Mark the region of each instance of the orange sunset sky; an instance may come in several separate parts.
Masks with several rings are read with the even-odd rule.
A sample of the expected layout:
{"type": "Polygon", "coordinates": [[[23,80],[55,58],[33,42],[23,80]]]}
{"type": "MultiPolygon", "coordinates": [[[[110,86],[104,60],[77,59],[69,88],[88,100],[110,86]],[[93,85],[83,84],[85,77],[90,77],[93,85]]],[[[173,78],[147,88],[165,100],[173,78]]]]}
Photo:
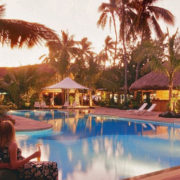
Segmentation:
{"type": "MultiPolygon", "coordinates": [[[[97,27],[96,23],[98,19],[100,14],[97,10],[99,6],[102,2],[108,2],[108,0],[50,0],[1,0],[1,4],[6,4],[6,12],[4,18],[13,19],[19,19],[28,21],[33,22],[37,22],[45,25],[50,28],[54,29],[59,35],[62,30],[68,31],[70,35],[74,35],[74,40],[79,40],[84,37],[88,37],[89,41],[92,41],[92,46],[97,53],[101,49],[102,49],[105,37],[109,34],[110,36],[114,37],[113,28],[110,33],[109,26],[108,26],[103,30],[97,27]]],[[[39,57],[43,54],[48,54],[48,49],[44,46],[39,45],[31,49],[21,48],[23,49],[11,49],[5,46],[0,46],[0,67],[7,66],[9,67],[14,66],[19,66],[23,65],[40,63],[39,57]]],[[[158,5],[171,11],[174,15],[176,19],[175,27],[169,27],[171,33],[174,33],[179,26],[180,28],[180,0],[159,0],[158,5]]],[[[166,30],[166,25],[162,24],[163,29],[166,30]]]]}

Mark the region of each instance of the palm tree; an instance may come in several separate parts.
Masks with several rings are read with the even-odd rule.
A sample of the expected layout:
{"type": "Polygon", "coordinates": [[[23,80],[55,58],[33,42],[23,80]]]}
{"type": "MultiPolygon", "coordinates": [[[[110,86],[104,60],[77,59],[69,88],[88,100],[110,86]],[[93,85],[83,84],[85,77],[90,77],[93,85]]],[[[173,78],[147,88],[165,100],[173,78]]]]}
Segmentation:
{"type": "Polygon", "coordinates": [[[172,111],[173,111],[173,100],[172,102],[173,93],[172,95],[173,89],[173,83],[174,77],[176,72],[180,70],[180,37],[177,37],[177,31],[175,34],[168,38],[168,55],[166,56],[168,59],[169,60],[164,63],[161,62],[159,58],[154,57],[151,61],[150,64],[151,68],[157,71],[161,71],[162,72],[168,77],[169,81],[169,103],[170,105],[169,110],[172,111]]]}
{"type": "Polygon", "coordinates": [[[63,78],[68,75],[69,75],[70,66],[71,60],[77,56],[78,52],[79,52],[77,47],[76,46],[77,42],[75,41],[73,35],[69,36],[69,34],[63,31],[61,33],[60,43],[57,43],[53,41],[47,43],[47,45],[49,49],[49,55],[45,59],[46,64],[48,62],[52,64],[54,66],[61,76],[61,78],[63,78]]]}
{"type": "Polygon", "coordinates": [[[81,40],[78,44],[79,44],[79,52],[80,54],[79,55],[84,58],[91,56],[93,53],[91,45],[93,44],[89,41],[88,42],[88,38],[86,37],[82,39],[81,40]]]}
{"type": "Polygon", "coordinates": [[[158,24],[158,20],[162,20],[166,23],[170,25],[174,25],[174,17],[172,13],[166,9],[156,6],[153,5],[158,1],[156,0],[140,0],[136,2],[136,7],[135,5],[137,12],[137,17],[135,23],[136,30],[141,34],[141,38],[142,40],[146,38],[146,39],[150,39],[152,33],[152,29],[154,30],[158,38],[161,38],[163,35],[163,33],[159,23],[158,24]]]}
{"type": "Polygon", "coordinates": [[[109,61],[112,66],[115,66],[115,60],[113,64],[111,62],[112,58],[111,58],[113,55],[114,46],[114,42],[113,42],[111,37],[109,36],[107,36],[104,42],[104,47],[100,52],[97,57],[98,61],[99,64],[103,64],[105,70],[106,65],[106,61],[107,62],[109,61]]]}
{"type": "Polygon", "coordinates": [[[0,7],[0,37],[1,35],[0,42],[3,44],[7,43],[6,44],[10,45],[11,48],[15,47],[19,47],[20,48],[24,45],[25,45],[30,48],[31,47],[39,43],[43,40],[50,41],[55,41],[58,43],[59,43],[59,39],[57,35],[56,35],[54,31],[48,28],[43,25],[36,23],[32,23],[21,20],[7,19],[3,19],[3,16],[5,12],[5,7],[6,6],[2,5],[0,7]]]}
{"type": "MultiPolygon", "coordinates": [[[[104,70],[100,76],[100,81],[102,88],[106,89],[111,92],[112,92],[112,95],[111,102],[114,103],[114,94],[117,93],[119,94],[120,90],[120,86],[121,88],[123,83],[122,74],[123,72],[119,66],[114,66],[112,67],[108,67],[105,71],[104,70]]],[[[118,97],[118,103],[119,101],[119,95],[118,97]]]]}
{"type": "Polygon", "coordinates": [[[97,81],[101,72],[100,71],[99,65],[98,64],[96,59],[93,55],[91,56],[87,59],[86,74],[85,78],[84,76],[85,81],[84,83],[87,87],[91,87],[92,89],[95,88],[95,84],[97,81]]]}
{"type": "Polygon", "coordinates": [[[127,57],[127,50],[126,46],[127,46],[128,33],[136,15],[133,10],[132,5],[130,0],[119,0],[117,4],[117,9],[116,11],[118,15],[120,24],[119,32],[120,40],[122,40],[123,52],[124,72],[124,87],[125,103],[127,103],[127,69],[128,62],[127,57]]]}
{"type": "Polygon", "coordinates": [[[92,43],[85,37],[86,38],[81,39],[81,41],[77,42],[78,48],[78,53],[75,58],[75,62],[71,65],[71,71],[73,72],[73,76],[74,75],[76,80],[84,84],[85,82],[86,71],[86,67],[88,63],[88,59],[95,54],[92,50],[92,46],[91,48],[92,43]]]}
{"type": "MultiPolygon", "coordinates": [[[[113,51],[116,47],[114,49],[114,42],[113,42],[111,37],[109,36],[107,36],[105,40],[105,45],[104,50],[108,59],[106,60],[110,60],[112,58],[109,58],[113,56],[113,51]]],[[[115,60],[114,58],[113,66],[115,66],[115,60]]],[[[115,52],[117,53],[117,51],[115,52]]],[[[116,55],[117,58],[117,54],[116,55]]]]}
{"type": "Polygon", "coordinates": [[[161,59],[164,57],[164,44],[163,44],[166,37],[166,34],[163,38],[156,40],[145,40],[138,44],[133,50],[131,54],[132,60],[135,64],[134,63],[134,68],[136,65],[135,72],[135,77],[134,81],[137,80],[138,77],[136,76],[139,74],[139,70],[146,70],[147,72],[147,68],[146,68],[149,61],[151,61],[152,57],[155,56],[161,59]]]}
{"type": "Polygon", "coordinates": [[[109,17],[109,24],[111,28],[111,23],[113,22],[114,29],[115,33],[115,46],[114,51],[115,49],[114,58],[114,63],[115,65],[115,61],[117,57],[116,55],[117,53],[117,49],[118,37],[116,24],[116,20],[115,18],[117,6],[116,7],[117,1],[118,0],[109,0],[109,3],[102,3],[99,7],[99,12],[102,12],[97,23],[97,25],[102,27],[104,30],[104,28],[106,25],[109,17]]]}
{"type": "Polygon", "coordinates": [[[101,50],[97,56],[96,55],[97,63],[102,66],[102,69],[105,69],[106,67],[106,62],[108,58],[106,52],[103,50],[105,49],[101,50]]]}
{"type": "MultiPolygon", "coordinates": [[[[114,42],[113,42],[111,37],[109,36],[107,36],[104,42],[104,50],[103,48],[104,53],[106,56],[106,61],[109,61],[107,60],[111,61],[111,58],[113,55],[114,46],[114,42]]],[[[115,60],[113,63],[113,66],[115,66],[115,60]]],[[[111,62],[109,63],[112,64],[111,62]]]]}
{"type": "MultiPolygon", "coordinates": [[[[141,42],[142,43],[143,41],[151,38],[152,31],[154,31],[159,39],[163,37],[163,32],[158,21],[158,20],[162,20],[166,23],[172,25],[174,25],[174,17],[172,13],[166,9],[156,6],[153,5],[158,1],[156,0],[139,0],[133,3],[134,6],[133,6],[137,13],[137,15],[134,21],[133,28],[130,30],[135,30],[136,32],[140,34],[141,42]]],[[[136,68],[136,80],[138,79],[139,69],[139,67],[140,65],[138,61],[136,68]]]]}

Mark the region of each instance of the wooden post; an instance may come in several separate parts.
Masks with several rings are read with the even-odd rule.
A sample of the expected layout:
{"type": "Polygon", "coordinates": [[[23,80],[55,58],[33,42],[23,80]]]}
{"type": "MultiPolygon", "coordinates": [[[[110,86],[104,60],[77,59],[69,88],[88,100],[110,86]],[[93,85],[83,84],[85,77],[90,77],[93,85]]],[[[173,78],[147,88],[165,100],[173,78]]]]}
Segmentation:
{"type": "Polygon", "coordinates": [[[77,88],[75,91],[75,101],[76,105],[78,105],[79,107],[80,103],[79,96],[79,92],[77,88]]]}
{"type": "Polygon", "coordinates": [[[52,98],[52,103],[51,101],[53,108],[54,106],[54,93],[53,91],[52,98]]]}
{"type": "Polygon", "coordinates": [[[90,108],[92,105],[92,92],[93,91],[89,90],[89,102],[90,108]]]}

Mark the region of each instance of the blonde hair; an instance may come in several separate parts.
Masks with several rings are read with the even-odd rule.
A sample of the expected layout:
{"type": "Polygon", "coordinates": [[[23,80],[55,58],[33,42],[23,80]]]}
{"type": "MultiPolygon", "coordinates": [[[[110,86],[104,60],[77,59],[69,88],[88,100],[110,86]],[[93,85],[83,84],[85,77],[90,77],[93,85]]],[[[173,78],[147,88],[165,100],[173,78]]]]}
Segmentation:
{"type": "Polygon", "coordinates": [[[14,139],[15,141],[15,129],[13,123],[10,121],[3,121],[1,122],[0,123],[0,147],[3,148],[8,145],[9,145],[9,143],[13,141],[14,139]]]}

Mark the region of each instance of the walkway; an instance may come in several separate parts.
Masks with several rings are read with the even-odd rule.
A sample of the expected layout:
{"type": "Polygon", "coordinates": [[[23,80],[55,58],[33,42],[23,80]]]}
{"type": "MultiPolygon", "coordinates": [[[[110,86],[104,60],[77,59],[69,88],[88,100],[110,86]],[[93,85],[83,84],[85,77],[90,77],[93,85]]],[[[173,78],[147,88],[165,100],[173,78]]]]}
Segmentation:
{"type": "Polygon", "coordinates": [[[96,107],[96,108],[91,110],[91,113],[95,114],[104,115],[116,116],[118,117],[125,118],[138,119],[147,120],[163,122],[171,123],[176,122],[180,123],[180,118],[167,118],[159,117],[160,112],[154,112],[138,113],[133,112],[135,111],[121,110],[112,108],[96,107]]]}
{"type": "Polygon", "coordinates": [[[26,118],[13,115],[10,115],[10,118],[11,116],[14,120],[15,118],[15,130],[18,131],[32,131],[41,130],[48,129],[52,127],[53,126],[47,123],[34,120],[26,118]]]}
{"type": "Polygon", "coordinates": [[[147,174],[135,177],[124,179],[125,180],[180,180],[180,166],[178,166],[176,167],[170,168],[163,170],[147,174]]]}

